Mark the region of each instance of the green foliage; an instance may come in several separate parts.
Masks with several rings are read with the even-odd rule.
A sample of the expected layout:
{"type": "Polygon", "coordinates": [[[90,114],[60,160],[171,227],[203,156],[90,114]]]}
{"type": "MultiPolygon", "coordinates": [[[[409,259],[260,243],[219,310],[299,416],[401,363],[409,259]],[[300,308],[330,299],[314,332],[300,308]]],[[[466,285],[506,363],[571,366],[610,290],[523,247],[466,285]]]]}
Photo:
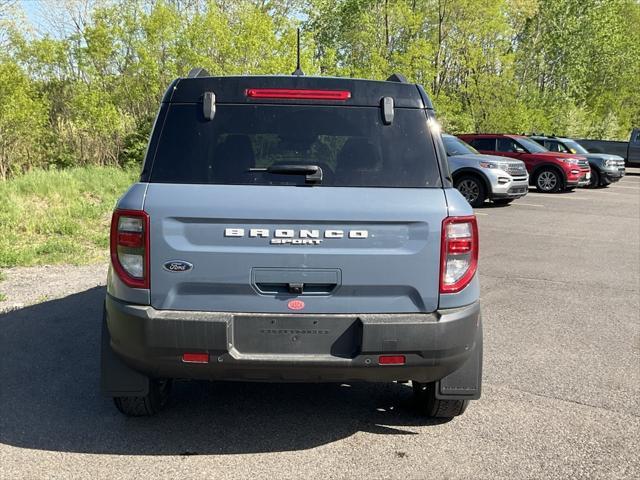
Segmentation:
{"type": "Polygon", "coordinates": [[[638,81],[640,73],[640,58],[637,54],[637,46],[640,41],[640,4],[629,0],[564,0],[560,2],[541,2],[536,14],[525,21],[520,36],[521,45],[516,60],[519,71],[519,80],[533,100],[542,105],[547,113],[545,120],[549,128],[563,134],[627,139],[631,127],[638,125],[639,116],[638,81]]]}
{"type": "Polygon", "coordinates": [[[38,165],[41,160],[43,152],[39,145],[39,141],[46,136],[45,124],[47,111],[46,99],[41,98],[36,91],[33,84],[25,73],[15,61],[4,56],[0,55],[0,113],[0,179],[6,178],[10,174],[38,165]]]}
{"type": "MultiPolygon", "coordinates": [[[[50,11],[49,17],[66,28],[44,34],[32,34],[17,6],[0,11],[0,165],[0,180],[36,168],[62,168],[87,165],[139,166],[158,104],[169,82],[198,65],[217,75],[248,74],[290,74],[295,66],[295,27],[303,27],[302,67],[306,73],[384,79],[396,71],[424,85],[432,97],[444,127],[454,133],[466,131],[542,131],[573,135],[625,139],[632,127],[640,125],[640,58],[636,52],[640,41],[640,4],[635,0],[245,0],[110,0],[86,3],[94,6],[87,16],[78,16],[74,9],[50,11]]],[[[72,5],[82,0],[71,0],[58,5],[72,5]]]]}
{"type": "Polygon", "coordinates": [[[627,139],[631,128],[638,125],[640,117],[638,82],[640,67],[637,46],[640,42],[640,4],[632,0],[396,0],[310,0],[307,4],[308,19],[306,27],[316,40],[316,60],[324,73],[385,79],[392,71],[399,71],[412,80],[423,84],[431,94],[444,127],[451,132],[476,131],[543,131],[580,136],[627,139]]]}
{"type": "Polygon", "coordinates": [[[78,167],[60,171],[35,170],[0,183],[0,241],[0,267],[57,263],[70,263],[75,264],[107,259],[108,237],[110,215],[117,199],[135,180],[139,170],[125,170],[113,167],[78,167]]]}

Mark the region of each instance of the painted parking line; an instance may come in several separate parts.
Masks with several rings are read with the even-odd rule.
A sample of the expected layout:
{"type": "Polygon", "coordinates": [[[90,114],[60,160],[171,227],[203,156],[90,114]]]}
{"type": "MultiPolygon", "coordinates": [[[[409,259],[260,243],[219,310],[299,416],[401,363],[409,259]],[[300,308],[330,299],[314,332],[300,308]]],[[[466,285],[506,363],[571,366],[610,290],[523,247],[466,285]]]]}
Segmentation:
{"type": "Polygon", "coordinates": [[[519,202],[517,203],[512,203],[512,205],[519,206],[527,206],[534,207],[543,208],[546,206],[538,204],[532,204],[519,202]]]}
{"type": "Polygon", "coordinates": [[[587,198],[586,197],[582,197],[571,195],[572,196],[562,195],[552,194],[536,193],[532,193],[534,192],[527,194],[538,198],[542,197],[547,198],[569,200],[587,200],[587,198]]]}
{"type": "MultiPolygon", "coordinates": [[[[605,195],[608,196],[616,196],[627,195],[630,194],[626,192],[624,193],[618,193],[610,191],[607,190],[605,195]]],[[[599,192],[597,193],[595,193],[594,196],[596,196],[600,194],[599,192]]]]}
{"type": "Polygon", "coordinates": [[[632,186],[614,185],[610,185],[609,188],[619,188],[636,190],[640,190],[640,186],[632,186]]]}
{"type": "Polygon", "coordinates": [[[477,215],[483,216],[487,216],[489,215],[488,213],[478,212],[474,211],[474,214],[477,215]]]}

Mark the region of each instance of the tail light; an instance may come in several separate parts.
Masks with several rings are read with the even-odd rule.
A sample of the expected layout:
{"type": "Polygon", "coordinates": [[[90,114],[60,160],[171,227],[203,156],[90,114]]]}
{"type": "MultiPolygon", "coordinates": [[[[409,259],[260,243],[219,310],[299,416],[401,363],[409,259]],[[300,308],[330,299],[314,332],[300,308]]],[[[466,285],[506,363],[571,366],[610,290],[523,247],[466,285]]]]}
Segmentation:
{"type": "Polygon", "coordinates": [[[465,216],[461,217],[449,217],[445,218],[442,225],[440,293],[455,293],[460,291],[470,283],[477,269],[479,247],[477,225],[475,216],[465,216]]]}
{"type": "Polygon", "coordinates": [[[110,239],[111,258],[114,270],[123,283],[132,288],[149,288],[149,217],[146,212],[138,210],[117,210],[113,213],[111,226],[110,239]]]}

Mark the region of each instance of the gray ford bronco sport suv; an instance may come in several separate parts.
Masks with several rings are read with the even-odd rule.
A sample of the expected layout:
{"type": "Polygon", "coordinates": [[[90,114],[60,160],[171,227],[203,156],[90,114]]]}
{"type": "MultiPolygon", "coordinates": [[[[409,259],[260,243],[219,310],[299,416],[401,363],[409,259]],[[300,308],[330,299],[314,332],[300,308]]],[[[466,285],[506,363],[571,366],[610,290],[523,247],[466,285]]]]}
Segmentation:
{"type": "Polygon", "coordinates": [[[418,404],[429,417],[452,417],[463,413],[471,399],[479,399],[481,386],[482,336],[477,269],[478,233],[473,210],[452,184],[440,132],[430,100],[423,89],[395,74],[388,82],[299,76],[213,77],[200,70],[172,83],[164,96],[150,138],[141,177],[118,202],[111,225],[111,256],[102,333],[102,389],[125,415],[154,415],[165,404],[173,379],[191,379],[290,382],[412,381],[418,404]]]}

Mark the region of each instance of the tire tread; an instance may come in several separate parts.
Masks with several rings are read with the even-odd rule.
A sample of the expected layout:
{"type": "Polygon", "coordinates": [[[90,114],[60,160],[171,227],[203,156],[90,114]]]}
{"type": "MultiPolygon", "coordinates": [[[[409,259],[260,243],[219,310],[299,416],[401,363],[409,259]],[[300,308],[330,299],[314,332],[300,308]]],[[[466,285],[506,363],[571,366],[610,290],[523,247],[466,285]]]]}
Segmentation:
{"type": "Polygon", "coordinates": [[[171,389],[171,380],[165,381],[152,380],[148,394],[144,396],[130,396],[114,397],[114,403],[117,409],[122,413],[127,416],[135,417],[150,416],[157,414],[166,403],[171,389]]]}
{"type": "Polygon", "coordinates": [[[457,400],[439,399],[435,398],[435,382],[427,384],[423,384],[419,382],[412,382],[415,396],[419,404],[420,409],[429,417],[434,418],[452,418],[463,414],[469,404],[469,400],[457,400]]]}

